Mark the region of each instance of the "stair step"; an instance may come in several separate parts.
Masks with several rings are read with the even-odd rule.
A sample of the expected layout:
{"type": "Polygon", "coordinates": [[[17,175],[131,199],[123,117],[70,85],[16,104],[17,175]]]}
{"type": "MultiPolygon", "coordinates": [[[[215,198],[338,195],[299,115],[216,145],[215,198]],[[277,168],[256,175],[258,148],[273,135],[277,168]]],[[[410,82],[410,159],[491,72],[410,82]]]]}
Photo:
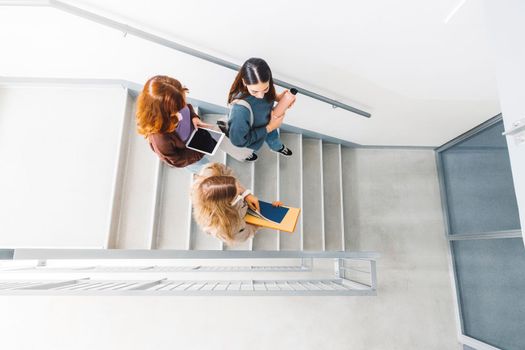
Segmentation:
{"type": "MultiPolygon", "coordinates": [[[[281,139],[294,153],[292,157],[285,157],[272,151],[265,145],[258,151],[259,159],[254,163],[238,161],[228,156],[220,149],[209,160],[227,164],[245,187],[252,189],[255,195],[268,202],[279,200],[290,206],[303,208],[294,234],[270,229],[260,229],[255,238],[228,248],[218,239],[202,231],[193,218],[190,197],[192,175],[184,169],[172,168],[159,162],[158,157],[151,151],[143,137],[136,133],[134,120],[135,110],[135,99],[129,98],[128,131],[123,142],[124,147],[121,164],[124,170],[117,198],[114,222],[109,240],[109,247],[127,249],[183,249],[206,250],[343,250],[350,245],[351,238],[343,234],[350,231],[350,223],[343,219],[351,214],[352,203],[349,198],[348,210],[343,204],[355,189],[355,184],[342,184],[342,172],[351,166],[351,159],[344,156],[350,151],[342,149],[340,145],[324,143],[318,139],[303,138],[301,134],[281,133],[281,139]]],[[[200,117],[207,123],[215,125],[217,120],[225,116],[218,114],[207,114],[200,117]]]]}
{"type": "MultiPolygon", "coordinates": [[[[226,165],[232,169],[234,173],[234,175],[238,180],[245,188],[253,190],[254,186],[254,162],[240,162],[229,156],[226,156],[226,165]]],[[[244,242],[237,244],[233,246],[228,246],[224,245],[225,250],[252,250],[253,239],[249,239],[244,242]]]]}
{"type": "Polygon", "coordinates": [[[324,214],[325,250],[334,251],[344,250],[344,230],[342,209],[343,205],[342,198],[342,184],[341,161],[341,146],[338,144],[323,143],[323,152],[322,156],[323,162],[323,182],[324,214]]]}
{"type": "MultiPolygon", "coordinates": [[[[361,249],[358,234],[362,229],[362,224],[360,218],[355,216],[361,211],[359,198],[363,198],[363,194],[368,192],[367,187],[372,188],[376,186],[374,175],[376,171],[371,163],[370,157],[367,157],[363,162],[362,153],[355,149],[343,147],[342,152],[343,180],[344,213],[345,237],[345,250],[356,250],[361,249]]],[[[377,163],[388,161],[387,159],[380,159],[377,163]]],[[[369,192],[366,197],[370,198],[369,192]]],[[[372,208],[370,212],[375,212],[372,208]]]]}
{"type": "MultiPolygon", "coordinates": [[[[189,225],[190,229],[190,243],[189,247],[193,250],[221,250],[223,245],[221,241],[213,236],[203,231],[195,221],[193,215],[193,211],[192,211],[189,225]]],[[[220,149],[212,156],[207,156],[210,162],[225,163],[226,156],[224,152],[220,149]]],[[[202,120],[207,123],[214,125],[217,119],[223,116],[217,115],[213,115],[207,114],[201,116],[202,120]]],[[[198,108],[195,112],[199,113],[198,108]]]]}
{"type": "Polygon", "coordinates": [[[127,134],[123,135],[123,144],[127,148],[122,150],[122,165],[124,169],[120,185],[120,195],[118,207],[118,211],[112,220],[116,220],[116,229],[112,234],[110,248],[129,249],[150,249],[151,236],[153,227],[153,212],[158,164],[158,157],[152,152],[145,139],[135,131],[135,99],[130,98],[128,102],[132,104],[131,113],[125,117],[129,118],[127,134]]]}
{"type": "MultiPolygon", "coordinates": [[[[280,137],[282,141],[294,154],[290,157],[279,155],[279,198],[284,204],[288,206],[301,208],[303,199],[302,194],[303,189],[302,182],[302,135],[298,134],[285,133],[281,133],[280,137]]],[[[280,250],[302,250],[303,248],[302,218],[300,217],[294,233],[280,232],[279,237],[279,246],[280,250]]]]}
{"type": "Polygon", "coordinates": [[[303,230],[304,250],[310,250],[321,251],[325,249],[324,240],[324,229],[323,190],[322,143],[320,139],[313,139],[303,138],[302,146],[303,148],[303,160],[302,164],[303,174],[303,188],[306,189],[303,194],[303,230]]]}
{"type": "Polygon", "coordinates": [[[195,221],[192,216],[190,227],[190,237],[191,235],[190,248],[192,250],[222,250],[222,242],[213,236],[203,231],[195,221]]]}
{"type": "Polygon", "coordinates": [[[359,222],[356,217],[359,212],[359,203],[358,199],[362,196],[360,189],[360,185],[369,181],[371,174],[361,174],[362,172],[371,170],[365,169],[361,169],[357,166],[359,161],[358,151],[355,149],[344,147],[342,149],[342,168],[344,176],[343,186],[344,210],[345,249],[346,250],[353,250],[360,249],[358,236],[356,234],[360,231],[359,222]]]}
{"type": "Polygon", "coordinates": [[[191,173],[184,169],[173,168],[163,164],[163,179],[161,191],[161,203],[159,211],[156,249],[188,249],[190,236],[191,205],[190,196],[190,190],[192,179],[191,173]]]}
{"type": "MultiPolygon", "coordinates": [[[[205,115],[200,115],[201,118],[204,122],[215,126],[217,121],[218,120],[226,117],[226,115],[218,114],[203,114],[205,115]]],[[[197,112],[198,114],[198,109],[197,112]]]]}
{"type": "MultiPolygon", "coordinates": [[[[255,169],[254,174],[254,193],[259,199],[267,202],[271,202],[278,199],[278,170],[279,163],[278,154],[271,151],[268,147],[264,147],[258,152],[259,158],[254,165],[255,169]]],[[[265,228],[258,229],[258,231],[253,240],[253,250],[279,250],[279,232],[276,230],[265,228]]]]}

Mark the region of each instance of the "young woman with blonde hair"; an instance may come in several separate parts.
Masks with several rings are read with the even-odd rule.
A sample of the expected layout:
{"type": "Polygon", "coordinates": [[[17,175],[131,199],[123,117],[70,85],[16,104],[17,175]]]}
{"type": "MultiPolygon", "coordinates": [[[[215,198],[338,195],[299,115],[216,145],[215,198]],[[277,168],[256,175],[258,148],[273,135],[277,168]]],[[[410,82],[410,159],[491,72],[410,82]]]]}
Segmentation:
{"type": "MultiPolygon", "coordinates": [[[[209,163],[203,167],[196,177],[195,181],[192,186],[192,195],[193,211],[195,220],[204,231],[218,238],[228,245],[233,245],[237,243],[243,242],[253,236],[259,227],[245,223],[244,218],[248,210],[248,206],[256,210],[260,210],[258,198],[253,195],[250,190],[245,189],[234,176],[232,170],[223,164],[217,163],[209,163]]],[[[276,201],[272,205],[281,206],[282,202],[276,201]]]]}
{"type": "Polygon", "coordinates": [[[203,123],[195,112],[191,104],[186,104],[186,94],[189,90],[176,79],[166,76],[154,76],[147,81],[137,100],[137,108],[136,117],[138,133],[144,136],[148,141],[152,149],[159,157],[163,161],[170,166],[179,168],[183,167],[194,173],[198,172],[203,165],[209,162],[202,153],[186,148],[185,144],[194,129],[198,127],[212,127],[210,125],[203,123]]]}

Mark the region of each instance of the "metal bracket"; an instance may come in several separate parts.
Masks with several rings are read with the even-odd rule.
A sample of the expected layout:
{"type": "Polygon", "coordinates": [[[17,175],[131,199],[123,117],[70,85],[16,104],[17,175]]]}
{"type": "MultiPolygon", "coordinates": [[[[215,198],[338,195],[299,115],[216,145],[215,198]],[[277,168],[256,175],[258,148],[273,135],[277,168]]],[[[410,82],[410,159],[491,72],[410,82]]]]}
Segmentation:
{"type": "Polygon", "coordinates": [[[336,278],[345,278],[344,261],[344,259],[339,258],[335,258],[337,259],[334,259],[334,266],[335,274],[336,278]]]}
{"type": "Polygon", "coordinates": [[[507,136],[512,136],[516,145],[517,146],[521,146],[520,145],[525,143],[525,118],[521,118],[523,119],[518,120],[513,123],[512,124],[511,129],[506,131],[502,133],[502,135],[507,136]]]}

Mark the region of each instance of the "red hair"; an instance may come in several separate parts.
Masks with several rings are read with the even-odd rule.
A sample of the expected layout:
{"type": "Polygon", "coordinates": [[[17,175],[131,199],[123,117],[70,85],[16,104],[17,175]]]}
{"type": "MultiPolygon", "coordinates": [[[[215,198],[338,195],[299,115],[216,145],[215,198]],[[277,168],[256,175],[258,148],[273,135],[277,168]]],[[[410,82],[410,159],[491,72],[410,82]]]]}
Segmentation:
{"type": "Polygon", "coordinates": [[[147,81],[137,100],[137,110],[136,115],[137,129],[138,133],[146,137],[155,133],[164,133],[173,132],[176,128],[178,123],[177,112],[186,106],[185,94],[188,90],[176,79],[166,76],[154,76],[147,81]]]}

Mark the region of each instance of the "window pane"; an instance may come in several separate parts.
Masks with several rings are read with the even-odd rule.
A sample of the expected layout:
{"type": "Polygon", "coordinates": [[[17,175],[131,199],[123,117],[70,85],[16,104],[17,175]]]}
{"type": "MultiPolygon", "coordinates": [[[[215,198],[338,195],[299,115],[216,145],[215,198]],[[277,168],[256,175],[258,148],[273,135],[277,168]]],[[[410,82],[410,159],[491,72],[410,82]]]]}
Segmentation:
{"type": "Polygon", "coordinates": [[[525,349],[525,251],[522,238],[504,238],[500,239],[491,239],[456,241],[451,241],[456,267],[456,275],[463,320],[464,334],[503,349],[525,349]]]}
{"type": "Polygon", "coordinates": [[[502,121],[492,126],[441,153],[451,234],[468,233],[476,233],[516,229],[520,228],[519,217],[506,142],[502,135],[503,129],[502,121]]]}

